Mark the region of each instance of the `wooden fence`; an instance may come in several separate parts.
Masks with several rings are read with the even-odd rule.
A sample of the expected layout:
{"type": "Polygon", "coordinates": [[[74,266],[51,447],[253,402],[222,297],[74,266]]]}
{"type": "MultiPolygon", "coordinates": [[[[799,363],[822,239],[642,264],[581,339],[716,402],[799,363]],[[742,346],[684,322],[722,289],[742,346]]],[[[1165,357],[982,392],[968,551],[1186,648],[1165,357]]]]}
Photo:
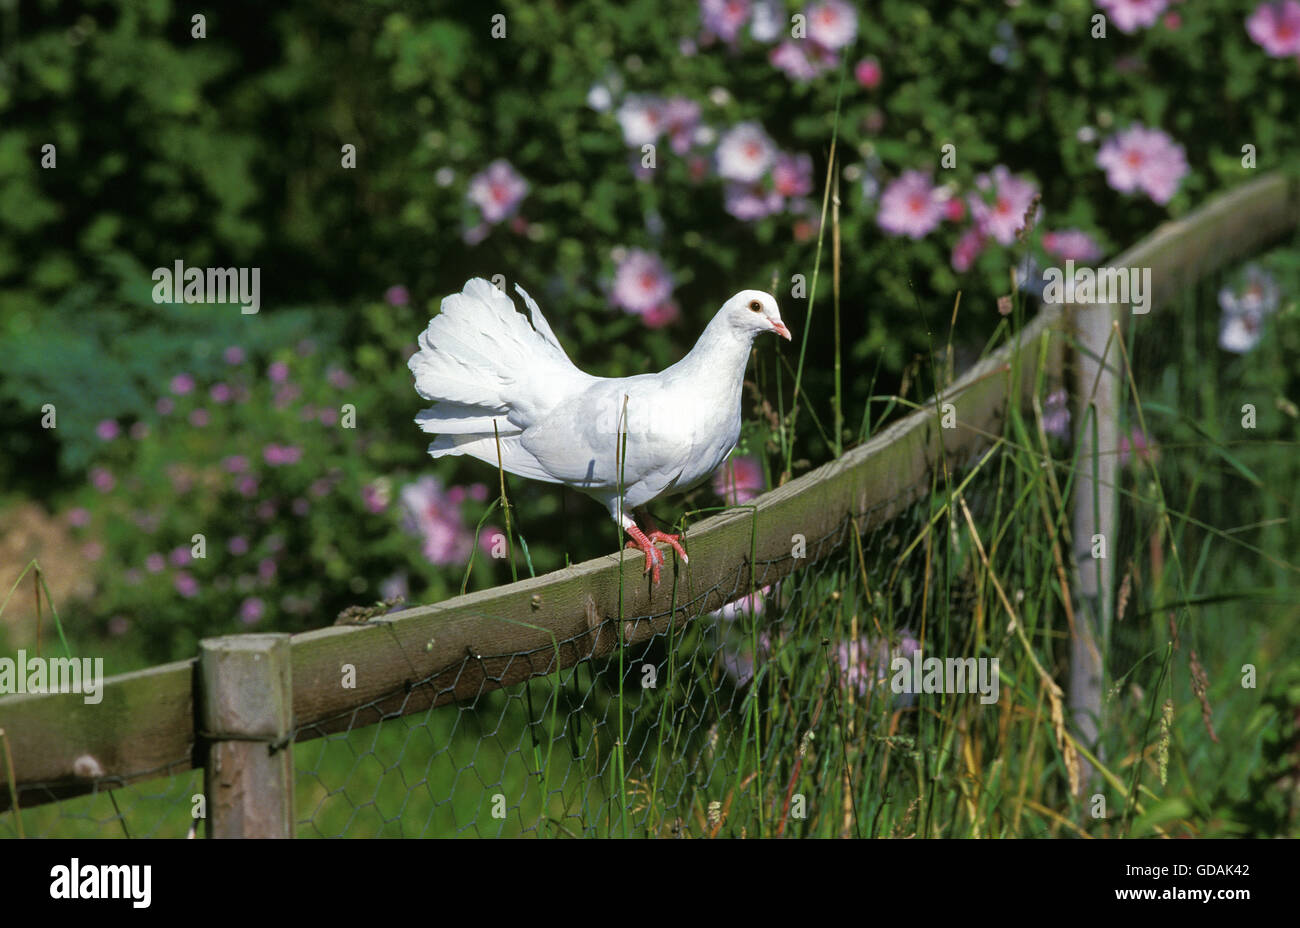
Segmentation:
{"type": "MultiPolygon", "coordinates": [[[[1040,370],[1053,382],[1066,382],[1066,371],[1077,373],[1076,410],[1095,404],[1103,424],[1100,443],[1113,449],[1116,380],[1115,347],[1105,347],[1119,308],[1047,306],[1008,344],[969,370],[930,402],[843,456],[753,501],[689,527],[690,565],[675,564],[657,588],[647,584],[639,555],[620,552],[519,582],[392,614],[362,626],[332,626],[296,635],[243,635],[205,640],[199,657],[109,678],[92,712],[74,694],[0,697],[0,726],[6,733],[18,788],[46,802],[203,767],[210,835],[285,836],[292,834],[292,742],[460,700],[612,653],[620,641],[635,644],[782,577],[798,566],[788,557],[795,532],[809,539],[806,564],[828,556],[851,538],[893,518],[928,491],[937,467],[967,461],[999,438],[1010,403],[1028,401],[1040,370]],[[946,403],[956,410],[956,427],[940,427],[946,403]],[[340,685],[344,664],[354,668],[355,688],[340,685]]],[[[1273,174],[1221,196],[1183,220],[1168,224],[1110,264],[1152,268],[1154,306],[1226,263],[1255,252],[1300,223],[1300,185],[1273,174]]],[[[1076,640],[1072,705],[1078,725],[1100,709],[1099,688],[1089,684],[1111,606],[1110,576],[1093,577],[1076,640]]],[[[1080,493],[1094,480],[1104,495],[1101,512],[1076,517],[1075,531],[1113,526],[1115,456],[1101,455],[1096,469],[1080,474],[1080,493]]],[[[0,790],[0,812],[11,807],[10,783],[0,790]]]]}

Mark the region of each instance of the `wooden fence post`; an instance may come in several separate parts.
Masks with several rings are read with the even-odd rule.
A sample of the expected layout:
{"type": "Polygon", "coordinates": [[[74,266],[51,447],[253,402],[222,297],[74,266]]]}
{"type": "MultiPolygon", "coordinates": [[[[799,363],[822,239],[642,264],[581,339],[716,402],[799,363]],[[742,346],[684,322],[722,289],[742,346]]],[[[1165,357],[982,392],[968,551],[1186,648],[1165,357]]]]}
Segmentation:
{"type": "Polygon", "coordinates": [[[207,639],[200,642],[199,670],[201,735],[208,741],[205,775],[209,837],[293,837],[293,760],[291,739],[293,720],[290,635],[284,634],[249,634],[207,639]]]}
{"type": "MultiPolygon", "coordinates": [[[[1117,552],[1116,523],[1119,431],[1119,372],[1123,366],[1120,348],[1111,337],[1113,323],[1119,316],[1112,304],[1073,307],[1073,321],[1079,347],[1076,357],[1075,432],[1079,452],[1073,504],[1074,554],[1078,575],[1074,633],[1070,651],[1069,706],[1072,720],[1081,740],[1091,751],[1096,749],[1102,710],[1105,666],[1103,658],[1109,640],[1113,603],[1113,559],[1117,552]]],[[[1094,776],[1090,763],[1080,759],[1079,792],[1088,790],[1094,776]]]]}

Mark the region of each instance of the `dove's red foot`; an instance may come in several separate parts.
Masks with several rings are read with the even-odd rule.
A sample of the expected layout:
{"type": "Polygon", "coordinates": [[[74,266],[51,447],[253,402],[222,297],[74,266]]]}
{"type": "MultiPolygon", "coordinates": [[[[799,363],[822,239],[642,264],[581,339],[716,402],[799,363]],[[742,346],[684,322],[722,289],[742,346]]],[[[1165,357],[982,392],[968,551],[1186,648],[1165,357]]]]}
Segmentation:
{"type": "Polygon", "coordinates": [[[661,575],[660,566],[663,561],[663,554],[654,547],[654,542],[663,542],[669,545],[677,552],[684,562],[689,562],[686,554],[679,542],[680,536],[664,533],[656,530],[651,532],[649,537],[633,524],[626,529],[632,539],[626,547],[636,547],[644,553],[646,560],[645,572],[651,573],[652,583],[658,585],[661,575]]]}

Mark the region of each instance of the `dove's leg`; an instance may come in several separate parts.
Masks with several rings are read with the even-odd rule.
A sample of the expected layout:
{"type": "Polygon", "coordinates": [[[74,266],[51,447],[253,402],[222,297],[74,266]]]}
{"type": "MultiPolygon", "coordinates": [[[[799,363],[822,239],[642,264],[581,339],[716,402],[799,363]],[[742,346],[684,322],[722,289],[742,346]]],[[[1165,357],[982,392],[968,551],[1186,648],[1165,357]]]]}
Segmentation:
{"type": "Polygon", "coordinates": [[[689,559],[680,542],[681,535],[676,535],[654,530],[648,536],[650,540],[657,542],[663,542],[669,545],[673,548],[684,563],[689,563],[689,559]]]}

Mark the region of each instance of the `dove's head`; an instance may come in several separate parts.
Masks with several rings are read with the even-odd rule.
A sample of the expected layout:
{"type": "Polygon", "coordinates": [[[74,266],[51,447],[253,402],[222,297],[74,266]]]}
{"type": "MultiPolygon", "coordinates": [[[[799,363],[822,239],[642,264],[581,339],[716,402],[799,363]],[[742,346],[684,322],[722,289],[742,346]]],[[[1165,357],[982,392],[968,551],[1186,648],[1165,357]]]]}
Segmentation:
{"type": "Polygon", "coordinates": [[[755,290],[743,290],[732,297],[722,306],[721,314],[729,321],[731,325],[751,338],[761,332],[772,331],[789,341],[793,338],[783,322],[776,302],[773,296],[766,292],[755,290]]]}

